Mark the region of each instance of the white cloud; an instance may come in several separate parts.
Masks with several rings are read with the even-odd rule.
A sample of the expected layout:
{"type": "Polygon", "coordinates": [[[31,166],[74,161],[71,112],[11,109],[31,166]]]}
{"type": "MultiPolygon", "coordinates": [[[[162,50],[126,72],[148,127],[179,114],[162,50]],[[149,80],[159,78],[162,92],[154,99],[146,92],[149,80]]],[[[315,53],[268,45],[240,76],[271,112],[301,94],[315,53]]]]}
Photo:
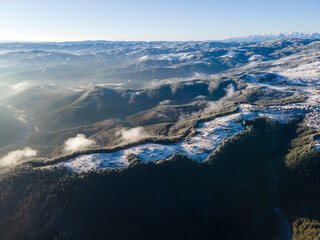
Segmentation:
{"type": "Polygon", "coordinates": [[[72,153],[78,151],[85,150],[94,145],[95,145],[95,141],[87,138],[86,137],[84,134],[76,134],[78,135],[74,138],[69,138],[65,143],[63,152],[66,153],[72,153]]]}
{"type": "Polygon", "coordinates": [[[137,141],[142,138],[148,137],[149,135],[145,130],[143,127],[138,127],[127,130],[121,130],[116,133],[116,136],[120,137],[121,140],[125,142],[132,142],[137,141]]]}
{"type": "Polygon", "coordinates": [[[203,95],[199,95],[193,98],[196,100],[205,100],[206,98],[207,97],[203,95]]]}
{"type": "Polygon", "coordinates": [[[230,98],[234,95],[235,89],[233,85],[234,84],[230,84],[225,88],[224,89],[226,93],[226,95],[222,98],[219,100],[226,100],[230,98]]]}
{"type": "Polygon", "coordinates": [[[204,113],[213,112],[220,108],[218,104],[214,102],[210,101],[206,103],[208,104],[207,105],[205,109],[204,108],[204,113]]]}
{"type": "Polygon", "coordinates": [[[160,102],[159,101],[159,105],[169,105],[171,102],[171,100],[167,99],[168,100],[164,100],[160,102]]]}
{"type": "Polygon", "coordinates": [[[20,83],[13,85],[12,86],[13,89],[18,90],[23,90],[29,85],[28,82],[20,82],[20,83]]]}
{"type": "Polygon", "coordinates": [[[0,166],[7,166],[14,165],[21,161],[29,158],[34,157],[37,155],[37,151],[32,149],[28,147],[27,147],[22,150],[18,150],[10,152],[5,156],[0,159],[0,166]]]}

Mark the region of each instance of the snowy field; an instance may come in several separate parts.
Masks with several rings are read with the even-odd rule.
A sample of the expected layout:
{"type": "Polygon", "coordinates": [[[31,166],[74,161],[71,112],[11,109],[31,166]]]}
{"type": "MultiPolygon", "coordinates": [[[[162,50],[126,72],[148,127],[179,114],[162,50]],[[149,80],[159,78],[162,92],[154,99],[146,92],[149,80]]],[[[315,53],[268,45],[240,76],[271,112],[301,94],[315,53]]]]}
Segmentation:
{"type": "Polygon", "coordinates": [[[175,153],[180,153],[185,155],[195,161],[202,162],[225,140],[237,133],[245,130],[240,120],[246,120],[258,116],[264,116],[280,122],[286,122],[288,119],[293,117],[292,114],[278,113],[271,108],[264,111],[260,111],[254,106],[244,104],[240,106],[239,113],[223,116],[207,122],[199,124],[197,133],[194,137],[188,138],[178,143],[165,145],[161,144],[145,144],[113,153],[82,155],[70,160],[53,165],[54,166],[64,166],[70,171],[80,172],[82,171],[95,170],[103,168],[108,168],[112,169],[125,167],[129,165],[126,156],[129,154],[133,154],[139,157],[144,162],[153,161],[157,161],[171,156],[175,153]]]}
{"type": "MultiPolygon", "coordinates": [[[[254,76],[249,76],[247,80],[251,82],[253,86],[260,86],[275,90],[289,92],[299,92],[303,94],[307,97],[306,101],[302,103],[293,104],[285,106],[273,106],[269,107],[276,113],[291,114],[300,115],[304,116],[304,124],[309,127],[315,129],[320,133],[320,90],[319,86],[320,72],[320,68],[319,61],[315,61],[315,62],[307,64],[302,65],[293,69],[287,70],[286,72],[282,72],[283,76],[279,75],[279,79],[286,80],[287,84],[283,85],[277,85],[273,82],[265,83],[260,83],[254,82],[254,76]]],[[[314,148],[320,151],[320,138],[314,144],[314,148]]]]}
{"type": "MultiPolygon", "coordinates": [[[[261,83],[256,80],[255,75],[249,74],[246,79],[252,87],[262,87],[274,90],[291,93],[298,92],[306,96],[307,98],[305,102],[301,103],[293,104],[285,106],[271,106],[274,113],[287,113],[291,111],[294,114],[299,114],[305,116],[304,121],[306,125],[312,128],[317,129],[320,133],[320,82],[315,79],[320,79],[320,74],[319,67],[315,70],[313,67],[314,72],[310,73],[310,69],[308,70],[309,76],[307,73],[303,78],[302,75],[291,75],[290,77],[286,77],[282,75],[278,75],[278,79],[282,81],[285,80],[285,84],[278,82],[267,82],[261,83]],[[309,75],[313,73],[313,79],[309,75]]],[[[319,61],[309,65],[314,65],[318,66],[319,61]]]]}

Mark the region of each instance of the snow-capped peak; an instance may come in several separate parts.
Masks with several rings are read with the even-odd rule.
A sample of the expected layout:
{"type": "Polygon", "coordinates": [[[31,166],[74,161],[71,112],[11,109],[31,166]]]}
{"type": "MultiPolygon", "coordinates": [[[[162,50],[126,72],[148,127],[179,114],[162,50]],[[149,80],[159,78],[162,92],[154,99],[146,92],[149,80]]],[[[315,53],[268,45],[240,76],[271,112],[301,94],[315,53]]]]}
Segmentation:
{"type": "Polygon", "coordinates": [[[226,39],[223,41],[236,42],[261,42],[266,41],[279,39],[286,38],[292,38],[311,39],[320,39],[320,33],[316,32],[311,33],[301,32],[285,32],[281,33],[274,33],[264,34],[250,35],[246,35],[238,37],[226,39]]]}

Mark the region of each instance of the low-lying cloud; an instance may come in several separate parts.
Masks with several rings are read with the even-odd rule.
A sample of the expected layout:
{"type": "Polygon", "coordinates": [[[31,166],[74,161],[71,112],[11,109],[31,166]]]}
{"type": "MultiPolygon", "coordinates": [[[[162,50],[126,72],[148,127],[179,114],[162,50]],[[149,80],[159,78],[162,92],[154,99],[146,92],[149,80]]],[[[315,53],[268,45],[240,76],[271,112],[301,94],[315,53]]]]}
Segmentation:
{"type": "Polygon", "coordinates": [[[149,135],[145,130],[143,127],[135,127],[137,128],[133,128],[126,130],[121,130],[116,133],[116,136],[120,137],[121,140],[125,142],[132,142],[140,140],[141,138],[145,138],[149,136],[149,135]]]}
{"type": "MultiPolygon", "coordinates": [[[[218,100],[220,101],[224,101],[229,99],[233,96],[235,92],[235,88],[233,84],[229,84],[226,88],[224,88],[226,95],[223,97],[218,100]]],[[[204,113],[207,113],[216,111],[222,108],[221,107],[219,104],[218,104],[214,102],[209,101],[207,104],[206,108],[204,109],[204,113]]]]}
{"type": "Polygon", "coordinates": [[[86,137],[84,134],[77,134],[75,138],[70,138],[65,142],[63,152],[66,153],[71,153],[79,151],[85,150],[95,145],[96,143],[95,141],[87,138],[86,137]]]}
{"type": "Polygon", "coordinates": [[[199,95],[195,97],[194,96],[194,100],[205,100],[207,97],[203,95],[199,95]]]}
{"type": "Polygon", "coordinates": [[[172,103],[172,101],[168,99],[167,99],[165,100],[164,100],[160,102],[159,101],[159,105],[168,105],[172,103]]]}
{"type": "Polygon", "coordinates": [[[230,84],[225,88],[224,89],[226,93],[226,95],[222,98],[219,100],[227,100],[231,98],[234,94],[235,93],[235,89],[233,84],[230,84]]]}
{"type": "Polygon", "coordinates": [[[202,113],[202,111],[193,111],[195,112],[188,113],[184,113],[180,114],[179,119],[178,117],[178,121],[184,121],[190,119],[190,118],[194,119],[196,118],[200,118],[200,117],[202,113]]]}
{"type": "Polygon", "coordinates": [[[7,167],[13,165],[15,165],[22,161],[32,157],[34,157],[37,155],[37,151],[32,149],[28,147],[25,148],[21,150],[18,150],[10,152],[5,156],[0,159],[0,167],[7,167]]]}
{"type": "Polygon", "coordinates": [[[22,82],[12,85],[12,88],[16,90],[23,90],[28,87],[29,83],[27,82],[22,82]]]}
{"type": "Polygon", "coordinates": [[[207,104],[206,108],[204,110],[205,113],[212,112],[216,111],[216,110],[220,109],[220,107],[217,103],[209,101],[207,104]]]}

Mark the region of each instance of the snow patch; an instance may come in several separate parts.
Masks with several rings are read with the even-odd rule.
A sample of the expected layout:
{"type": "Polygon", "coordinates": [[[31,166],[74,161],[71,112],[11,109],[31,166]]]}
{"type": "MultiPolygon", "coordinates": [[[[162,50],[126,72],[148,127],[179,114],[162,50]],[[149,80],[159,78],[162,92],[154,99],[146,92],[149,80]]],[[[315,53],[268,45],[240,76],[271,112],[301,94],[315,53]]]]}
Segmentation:
{"type": "Polygon", "coordinates": [[[231,50],[233,51],[230,51],[226,54],[220,57],[222,58],[226,58],[233,59],[237,57],[240,53],[241,52],[237,51],[231,50]]]}
{"type": "Polygon", "coordinates": [[[293,68],[291,68],[281,71],[277,72],[281,75],[293,80],[298,79],[300,79],[310,81],[316,81],[320,79],[320,61],[317,61],[315,62],[303,64],[293,68]]]}
{"type": "MultiPolygon", "coordinates": [[[[188,138],[178,143],[165,145],[149,143],[116,152],[115,153],[83,155],[61,163],[56,164],[53,166],[65,166],[71,171],[85,171],[103,168],[120,168],[130,165],[126,158],[127,154],[133,154],[140,158],[144,162],[157,161],[171,156],[175,153],[182,153],[195,161],[202,162],[225,140],[237,133],[245,130],[244,126],[242,125],[241,120],[247,120],[259,116],[265,116],[278,121],[284,122],[292,117],[283,113],[277,113],[272,109],[261,111],[255,106],[245,104],[240,106],[240,111],[237,113],[217,118],[207,122],[199,124],[197,133],[194,137],[188,138]]],[[[135,132],[129,130],[129,134],[135,132]]]]}

